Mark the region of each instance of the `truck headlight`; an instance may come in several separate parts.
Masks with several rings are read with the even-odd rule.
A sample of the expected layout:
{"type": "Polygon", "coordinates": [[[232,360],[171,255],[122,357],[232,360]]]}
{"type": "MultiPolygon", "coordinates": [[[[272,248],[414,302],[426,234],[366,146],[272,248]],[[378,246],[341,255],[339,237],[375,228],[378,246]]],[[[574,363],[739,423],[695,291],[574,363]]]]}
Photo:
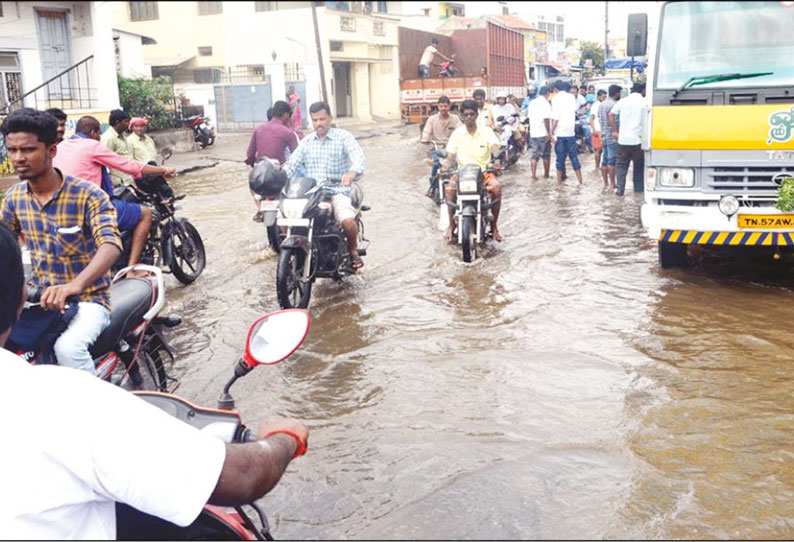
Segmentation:
{"type": "Polygon", "coordinates": [[[739,207],[739,201],[735,196],[731,195],[725,195],[720,198],[718,206],[720,211],[728,217],[730,218],[732,216],[738,211],[739,207]]]}
{"type": "Polygon", "coordinates": [[[688,168],[659,168],[659,182],[660,186],[671,187],[694,187],[694,169],[688,168]]]}
{"type": "Polygon", "coordinates": [[[647,168],[646,172],[646,176],[645,187],[646,191],[651,191],[655,190],[656,186],[656,168],[647,168]]]}

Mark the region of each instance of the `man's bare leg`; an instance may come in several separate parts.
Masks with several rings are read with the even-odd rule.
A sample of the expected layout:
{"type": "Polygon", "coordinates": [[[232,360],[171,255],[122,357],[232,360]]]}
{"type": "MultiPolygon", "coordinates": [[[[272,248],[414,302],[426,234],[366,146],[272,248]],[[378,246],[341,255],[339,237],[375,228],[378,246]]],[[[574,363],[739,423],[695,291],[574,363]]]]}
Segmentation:
{"type": "Polygon", "coordinates": [[[501,186],[497,185],[490,188],[490,192],[493,199],[499,199],[499,201],[492,207],[493,221],[491,226],[492,236],[495,241],[501,242],[502,238],[498,230],[497,224],[500,212],[502,191],[501,186]]]}
{"type": "Polygon", "coordinates": [[[133,230],[132,240],[128,265],[131,266],[137,264],[148,237],[152,219],[152,213],[150,208],[146,206],[141,206],[141,218],[133,230]]]}
{"type": "Polygon", "coordinates": [[[583,185],[583,180],[582,176],[581,169],[576,169],[574,171],[576,175],[579,185],[583,185]]]}
{"type": "Polygon", "coordinates": [[[538,180],[537,173],[538,160],[534,158],[532,159],[531,160],[531,172],[532,180],[538,180]]]}
{"type": "Polygon", "coordinates": [[[349,254],[352,256],[358,256],[357,246],[358,230],[354,219],[349,218],[342,221],[341,226],[345,233],[348,242],[349,254]]]}

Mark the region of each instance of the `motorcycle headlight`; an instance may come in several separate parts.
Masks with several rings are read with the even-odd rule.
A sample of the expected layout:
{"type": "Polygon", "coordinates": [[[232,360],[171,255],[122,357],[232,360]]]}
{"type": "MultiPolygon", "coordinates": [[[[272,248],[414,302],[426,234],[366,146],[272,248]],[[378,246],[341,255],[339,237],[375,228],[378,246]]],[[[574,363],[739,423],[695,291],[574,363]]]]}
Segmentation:
{"type": "Polygon", "coordinates": [[[725,195],[720,198],[718,206],[719,210],[729,218],[734,215],[738,211],[739,207],[739,201],[735,196],[731,195],[725,195]]]}
{"type": "Polygon", "coordinates": [[[459,182],[459,192],[464,193],[477,193],[477,180],[464,180],[459,182]]]}
{"type": "Polygon", "coordinates": [[[694,170],[690,168],[659,168],[659,185],[667,187],[694,187],[694,170]]]}
{"type": "Polygon", "coordinates": [[[286,198],[281,201],[282,208],[282,212],[285,218],[302,218],[304,210],[309,199],[304,198],[292,199],[286,198]]]}
{"type": "Polygon", "coordinates": [[[656,168],[647,168],[646,178],[645,183],[645,187],[646,191],[651,191],[655,190],[656,186],[656,168]]]}

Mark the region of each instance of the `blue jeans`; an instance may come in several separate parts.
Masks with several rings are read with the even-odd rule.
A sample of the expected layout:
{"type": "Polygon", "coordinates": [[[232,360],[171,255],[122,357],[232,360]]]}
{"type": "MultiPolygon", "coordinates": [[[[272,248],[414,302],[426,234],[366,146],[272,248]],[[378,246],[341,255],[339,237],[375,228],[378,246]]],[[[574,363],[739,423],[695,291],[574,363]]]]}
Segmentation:
{"type": "Polygon", "coordinates": [[[571,163],[574,170],[580,170],[581,166],[578,157],[578,152],[576,146],[576,141],[574,136],[568,137],[558,137],[555,143],[556,165],[556,169],[560,171],[564,171],[565,160],[566,156],[570,158],[571,163]]]}
{"type": "Polygon", "coordinates": [[[78,312],[71,321],[68,327],[54,343],[54,352],[59,365],[87,371],[96,376],[93,359],[89,350],[99,336],[110,324],[110,312],[103,306],[97,303],[85,302],[78,302],[78,312]]]}
{"type": "Polygon", "coordinates": [[[438,155],[435,149],[431,153],[431,157],[434,161],[432,166],[430,178],[429,182],[431,190],[434,186],[434,179],[441,165],[440,161],[440,157],[438,155]]]}

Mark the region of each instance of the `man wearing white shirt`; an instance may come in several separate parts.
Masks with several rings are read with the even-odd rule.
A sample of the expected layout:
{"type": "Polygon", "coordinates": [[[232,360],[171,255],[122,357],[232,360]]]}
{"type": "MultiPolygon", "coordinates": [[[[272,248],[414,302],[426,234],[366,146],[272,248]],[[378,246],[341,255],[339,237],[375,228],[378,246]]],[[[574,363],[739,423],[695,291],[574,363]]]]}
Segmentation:
{"type": "MultiPolygon", "coordinates": [[[[598,91],[595,100],[591,106],[588,116],[588,120],[592,133],[592,140],[595,153],[595,165],[597,171],[601,168],[601,153],[602,149],[601,132],[601,128],[599,118],[599,112],[601,104],[606,98],[606,91],[602,89],[598,91]]],[[[608,187],[608,179],[606,171],[602,171],[602,175],[604,182],[604,187],[608,187]]]]}
{"type": "Polygon", "coordinates": [[[583,185],[581,170],[575,138],[576,113],[578,109],[576,99],[570,92],[570,84],[558,80],[555,84],[557,92],[551,102],[552,112],[551,130],[553,135],[552,140],[555,149],[556,159],[557,181],[558,186],[562,186],[562,176],[566,156],[570,158],[571,163],[580,185],[583,185]]]}
{"type": "Polygon", "coordinates": [[[162,539],[154,533],[117,533],[116,503],[124,503],[138,510],[183,527],[193,522],[207,502],[222,506],[240,505],[254,501],[274,487],[293,457],[305,450],[308,431],[299,421],[280,419],[261,422],[256,443],[228,444],[210,434],[196,429],[126,391],[83,371],[57,365],[33,365],[3,348],[13,325],[21,313],[25,297],[23,264],[16,236],[0,221],[0,409],[3,413],[0,425],[4,437],[0,463],[0,540],[41,539],[116,539],[121,534],[134,539],[162,539]]]}
{"type": "Polygon", "coordinates": [[[544,86],[539,90],[539,96],[530,102],[527,109],[527,115],[529,119],[529,125],[530,145],[532,150],[531,167],[532,179],[537,181],[537,169],[538,161],[542,159],[544,167],[544,178],[549,179],[551,144],[552,138],[551,125],[552,109],[548,97],[550,91],[548,87],[544,86]]]}
{"type": "Polygon", "coordinates": [[[635,193],[644,191],[643,181],[644,169],[644,156],[641,146],[642,135],[648,108],[645,98],[645,83],[634,83],[630,95],[616,103],[609,113],[609,123],[618,144],[617,159],[617,187],[615,192],[619,197],[624,195],[629,162],[633,162],[633,181],[635,193]],[[618,115],[620,119],[620,129],[618,130],[617,119],[618,115]]]}

